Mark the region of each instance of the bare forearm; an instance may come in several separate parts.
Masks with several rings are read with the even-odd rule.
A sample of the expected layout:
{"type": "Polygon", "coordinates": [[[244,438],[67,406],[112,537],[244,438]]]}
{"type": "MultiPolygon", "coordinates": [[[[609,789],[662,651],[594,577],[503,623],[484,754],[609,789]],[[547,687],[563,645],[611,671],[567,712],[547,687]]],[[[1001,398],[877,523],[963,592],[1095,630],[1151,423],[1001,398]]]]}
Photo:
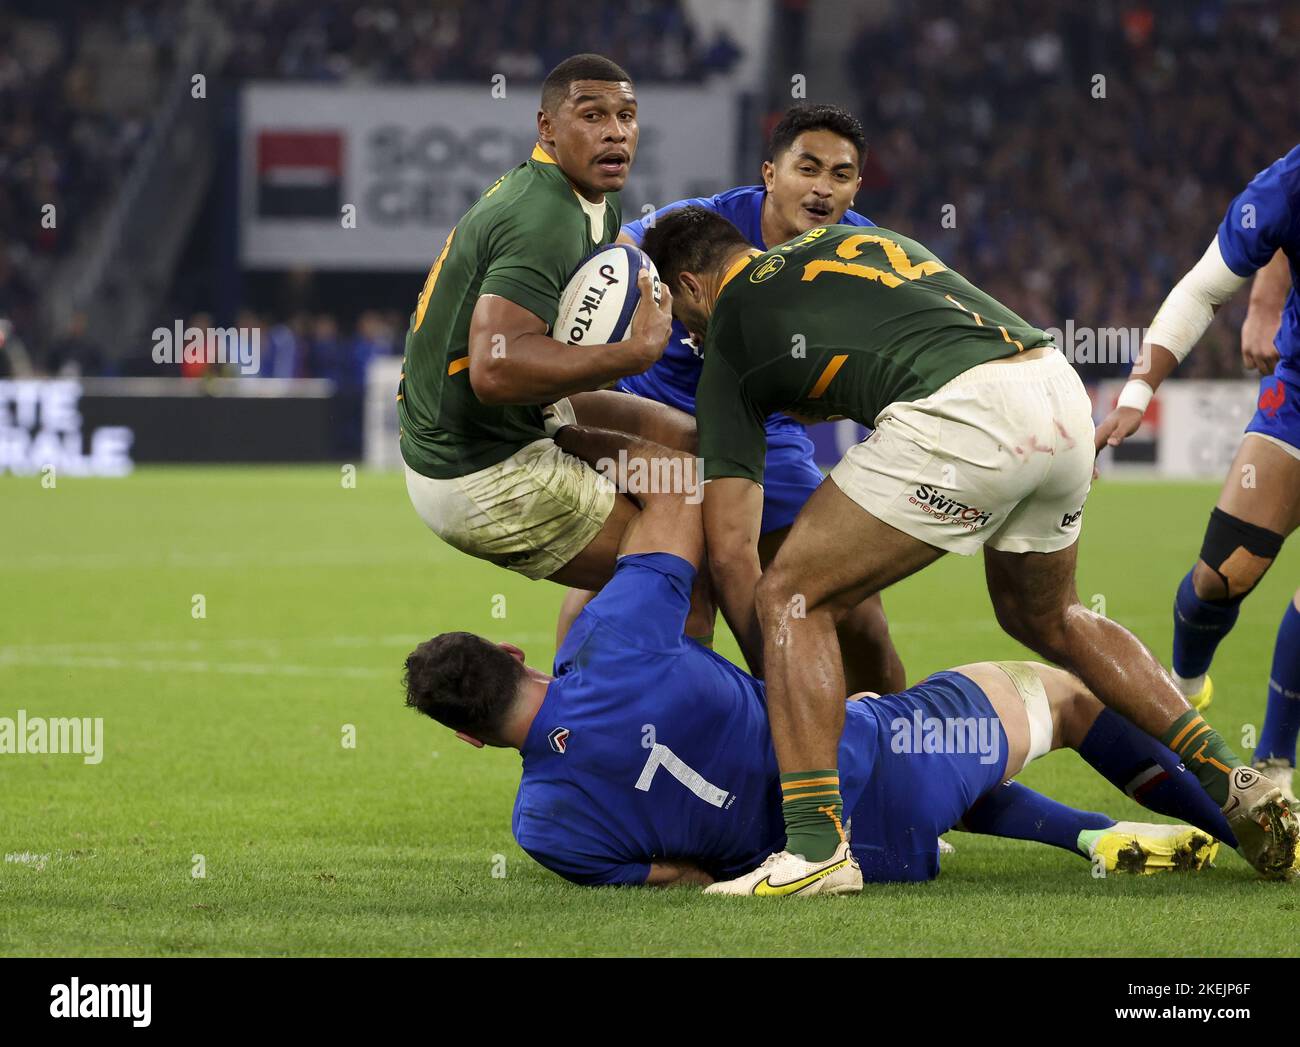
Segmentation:
{"type": "Polygon", "coordinates": [[[742,651],[751,673],[757,677],[762,677],[762,635],[756,612],[755,593],[762,571],[756,547],[750,555],[721,558],[716,562],[710,562],[710,575],[717,602],[742,651]]]}
{"type": "Polygon", "coordinates": [[[571,394],[597,389],[619,379],[645,370],[644,357],[628,342],[586,347],[569,347],[543,334],[524,334],[516,337],[497,352],[490,348],[471,361],[471,378],[476,394],[484,403],[507,404],[548,404],[571,394]]]}
{"type": "Polygon", "coordinates": [[[1179,363],[1178,358],[1165,347],[1148,342],[1143,344],[1131,372],[1131,378],[1139,379],[1155,390],[1175,371],[1179,363]]]}
{"type": "Polygon", "coordinates": [[[1291,287],[1291,280],[1289,264],[1284,252],[1279,250],[1270,262],[1255,275],[1250,292],[1248,306],[1248,315],[1258,310],[1261,321],[1271,320],[1275,328],[1280,322],[1281,314],[1291,287]]]}

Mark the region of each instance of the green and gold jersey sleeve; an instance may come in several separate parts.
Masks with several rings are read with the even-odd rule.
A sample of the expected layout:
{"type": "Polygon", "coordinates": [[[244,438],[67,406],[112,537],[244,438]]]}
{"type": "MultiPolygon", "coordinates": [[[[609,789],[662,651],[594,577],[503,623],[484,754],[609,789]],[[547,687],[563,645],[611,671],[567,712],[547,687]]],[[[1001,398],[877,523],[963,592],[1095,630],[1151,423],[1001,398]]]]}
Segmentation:
{"type": "Polygon", "coordinates": [[[552,232],[574,222],[571,202],[542,195],[531,207],[515,209],[502,213],[487,236],[486,270],[479,288],[479,295],[493,294],[504,298],[529,311],[545,322],[549,331],[554,324],[560,299],[569,274],[575,264],[571,251],[558,250],[552,232]]]}
{"type": "Polygon", "coordinates": [[[541,407],[534,405],[485,405],[474,395],[469,372],[469,333],[477,300],[484,294],[500,295],[553,325],[567,277],[593,249],[616,238],[621,216],[616,194],[609,194],[602,206],[581,201],[560,168],[538,148],[529,161],[512,170],[492,185],[460,220],[438,252],[416,304],[408,332],[398,397],[401,453],[409,467],[433,479],[457,477],[494,465],[533,441],[545,438],[541,407]]]}
{"type": "Polygon", "coordinates": [[[766,450],[765,412],[751,401],[744,380],[731,362],[745,357],[743,320],[736,311],[719,303],[710,322],[703,350],[704,361],[696,395],[696,411],[699,450],[706,480],[740,476],[759,484],[763,481],[766,450]]]}

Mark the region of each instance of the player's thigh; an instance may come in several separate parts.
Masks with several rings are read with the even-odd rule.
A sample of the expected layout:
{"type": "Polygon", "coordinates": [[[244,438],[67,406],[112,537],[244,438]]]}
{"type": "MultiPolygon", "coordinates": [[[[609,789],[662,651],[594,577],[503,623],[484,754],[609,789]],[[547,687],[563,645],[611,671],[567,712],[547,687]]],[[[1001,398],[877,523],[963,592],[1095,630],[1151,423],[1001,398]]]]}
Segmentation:
{"type": "Polygon", "coordinates": [[[989,536],[985,549],[1014,553],[1052,553],[1072,546],[1079,536],[1085,504],[1091,486],[1095,459],[1091,400],[1076,373],[1060,353],[1054,353],[1031,364],[1040,374],[1026,386],[1020,405],[1008,404],[1012,412],[1024,417],[1033,434],[1020,447],[1032,442],[1031,459],[1042,468],[1040,477],[1009,512],[996,531],[989,536]]]}
{"type": "Polygon", "coordinates": [[[1063,737],[1082,736],[1102,707],[1073,675],[1055,667],[1031,661],[999,661],[974,663],[957,667],[955,671],[969,678],[979,686],[998,715],[1007,736],[1008,757],[1003,780],[1011,779],[1031,761],[1062,745],[1063,737]],[[1090,711],[1093,717],[1085,726],[1078,721],[1090,711]],[[1085,696],[1090,702],[1080,701],[1085,696]]]}
{"type": "Polygon", "coordinates": [[[826,607],[839,614],[938,559],[944,551],[921,541],[876,518],[828,479],[818,488],[798,516],[764,577],[773,580],[777,589],[803,594],[809,607],[826,607]]]}
{"type": "Polygon", "coordinates": [[[850,448],[829,476],[848,497],[877,519],[930,546],[964,555],[976,554],[1046,473],[1055,432],[1046,408],[1025,391],[1032,375],[1042,360],[989,364],[973,367],[925,398],[889,404],[877,417],[875,429],[866,440],[850,448]]]}
{"type": "Polygon", "coordinates": [[[585,546],[555,572],[546,576],[548,580],[570,588],[584,590],[599,590],[613,575],[622,538],[626,528],[639,510],[627,496],[619,493],[601,527],[585,546]]]}
{"type": "Polygon", "coordinates": [[[1245,522],[1288,536],[1300,525],[1300,450],[1282,446],[1255,433],[1248,432],[1243,439],[1226,478],[1217,505],[1219,509],[1245,522]]]}
{"type": "Polygon", "coordinates": [[[425,524],[449,545],[469,554],[534,579],[548,577],[572,560],[606,528],[617,497],[614,485],[597,471],[549,439],[534,441],[499,463],[456,478],[433,479],[406,468],[407,491],[414,507],[425,524]]]}
{"type": "Polygon", "coordinates": [[[1065,548],[1051,552],[1012,552],[986,547],[984,553],[986,581],[989,594],[999,621],[1019,638],[1060,622],[1064,611],[1077,602],[1076,567],[1077,569],[1077,542],[1065,548]]]}
{"type": "Polygon", "coordinates": [[[676,408],[635,394],[614,390],[596,390],[572,395],[568,398],[580,425],[632,434],[672,449],[694,453],[697,445],[695,418],[676,408]]]}

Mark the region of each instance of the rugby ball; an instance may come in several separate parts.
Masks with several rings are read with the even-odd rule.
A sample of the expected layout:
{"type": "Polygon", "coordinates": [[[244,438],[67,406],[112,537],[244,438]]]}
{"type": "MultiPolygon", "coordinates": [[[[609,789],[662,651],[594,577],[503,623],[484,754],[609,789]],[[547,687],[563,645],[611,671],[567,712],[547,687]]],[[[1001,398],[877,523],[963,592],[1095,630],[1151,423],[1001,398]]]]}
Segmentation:
{"type": "Polygon", "coordinates": [[[632,319],[639,304],[640,293],[637,281],[639,268],[649,269],[655,302],[661,301],[661,286],[655,266],[639,248],[628,244],[611,244],[599,248],[580,263],[569,279],[561,297],[553,332],[555,339],[574,346],[610,344],[623,341],[628,337],[632,319]]]}

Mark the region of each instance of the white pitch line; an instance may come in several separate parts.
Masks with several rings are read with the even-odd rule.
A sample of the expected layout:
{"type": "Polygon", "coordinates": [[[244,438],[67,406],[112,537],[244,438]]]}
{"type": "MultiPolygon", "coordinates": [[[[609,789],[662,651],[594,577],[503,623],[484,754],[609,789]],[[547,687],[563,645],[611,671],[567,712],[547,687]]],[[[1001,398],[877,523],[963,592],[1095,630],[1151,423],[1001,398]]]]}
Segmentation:
{"type": "Polygon", "coordinates": [[[383,553],[359,553],[354,549],[340,551],[314,550],[291,552],[269,552],[265,557],[243,551],[225,553],[209,552],[200,554],[177,552],[160,552],[152,555],[132,552],[64,553],[26,553],[14,556],[0,556],[0,568],[8,570],[51,570],[73,568],[91,570],[110,570],[128,568],[190,568],[194,569],[244,567],[328,567],[410,565],[414,556],[431,568],[451,563],[454,557],[440,555],[427,549],[420,552],[394,550],[383,553]]]}
{"type": "Polygon", "coordinates": [[[397,681],[399,674],[397,669],[377,669],[358,667],[311,666],[280,663],[223,663],[203,661],[156,660],[132,660],[117,658],[54,656],[33,654],[28,656],[0,653],[0,666],[21,665],[49,668],[75,668],[148,672],[177,672],[272,676],[378,679],[397,681]]]}
{"type": "MultiPolygon", "coordinates": [[[[278,652],[281,648],[302,645],[355,648],[382,647],[413,647],[430,638],[430,634],[412,634],[373,636],[348,635],[325,637],[215,637],[211,639],[170,641],[164,640],[56,641],[35,643],[0,645],[0,659],[9,654],[22,657],[48,652],[117,652],[127,650],[134,652],[175,651],[198,653],[214,648],[229,647],[259,649],[278,652]]],[[[515,632],[506,637],[513,642],[529,644],[554,640],[553,632],[515,632]]]]}

